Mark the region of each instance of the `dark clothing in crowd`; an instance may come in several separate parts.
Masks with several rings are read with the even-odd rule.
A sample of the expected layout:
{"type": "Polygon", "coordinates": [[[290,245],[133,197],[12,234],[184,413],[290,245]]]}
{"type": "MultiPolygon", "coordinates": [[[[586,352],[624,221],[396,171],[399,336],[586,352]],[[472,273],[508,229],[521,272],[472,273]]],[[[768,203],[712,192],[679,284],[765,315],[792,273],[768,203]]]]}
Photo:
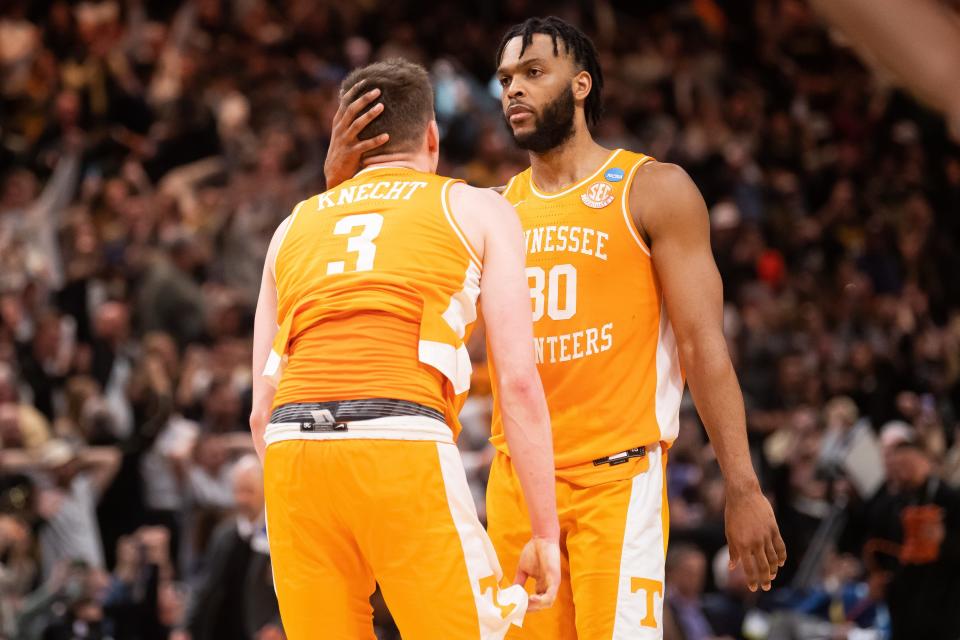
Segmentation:
{"type": "Polygon", "coordinates": [[[887,591],[887,598],[893,629],[893,640],[909,640],[919,638],[934,640],[955,640],[960,637],[960,492],[945,485],[934,477],[925,486],[902,499],[898,510],[891,513],[893,524],[899,531],[900,555],[887,591]]]}
{"type": "Polygon", "coordinates": [[[233,520],[227,520],[214,533],[208,548],[207,567],[197,588],[185,625],[190,631],[194,640],[217,640],[222,637],[239,640],[252,640],[258,631],[267,625],[280,626],[279,608],[274,590],[269,556],[261,550],[255,549],[257,532],[242,534],[233,520]]]}

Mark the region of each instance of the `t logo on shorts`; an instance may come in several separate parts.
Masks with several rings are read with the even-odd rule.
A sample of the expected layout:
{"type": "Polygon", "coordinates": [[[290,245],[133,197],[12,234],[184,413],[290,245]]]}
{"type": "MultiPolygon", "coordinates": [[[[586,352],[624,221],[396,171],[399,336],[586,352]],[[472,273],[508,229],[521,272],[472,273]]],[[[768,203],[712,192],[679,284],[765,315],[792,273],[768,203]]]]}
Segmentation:
{"type": "Polygon", "coordinates": [[[499,586],[497,578],[493,575],[479,580],[480,592],[483,595],[488,589],[493,591],[492,597],[494,605],[500,609],[501,617],[505,620],[517,606],[511,602],[503,606],[499,601],[499,586]]]}
{"type": "Polygon", "coordinates": [[[663,593],[663,582],[652,579],[633,577],[631,580],[631,593],[635,593],[642,590],[646,595],[646,615],[641,622],[641,626],[652,628],[658,628],[658,623],[656,619],[654,606],[655,602],[655,595],[659,595],[662,601],[663,593]]]}

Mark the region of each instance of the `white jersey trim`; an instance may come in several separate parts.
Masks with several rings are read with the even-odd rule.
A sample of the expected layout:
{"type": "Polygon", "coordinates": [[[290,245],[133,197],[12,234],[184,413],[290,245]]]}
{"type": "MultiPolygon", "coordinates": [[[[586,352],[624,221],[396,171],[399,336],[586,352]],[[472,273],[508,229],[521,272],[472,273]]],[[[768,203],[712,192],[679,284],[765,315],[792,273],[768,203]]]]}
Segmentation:
{"type": "Polygon", "coordinates": [[[664,478],[663,459],[659,444],[647,448],[648,470],[633,477],[627,513],[621,555],[620,575],[612,640],[661,640],[663,636],[663,600],[665,585],[664,497],[663,490],[664,478]],[[658,583],[655,588],[649,581],[658,583]]]}
{"type": "Polygon", "coordinates": [[[366,173],[379,170],[387,169],[391,169],[398,170],[396,169],[404,170],[417,171],[410,167],[398,165],[378,165],[376,166],[372,166],[366,167],[356,172],[351,179],[366,173]]]}
{"type": "Polygon", "coordinates": [[[482,266],[482,262],[480,259],[453,216],[448,202],[449,194],[449,190],[452,184],[459,181],[452,179],[445,182],[441,190],[441,202],[443,212],[448,223],[466,250],[471,260],[478,267],[482,266]]]}
{"type": "Polygon", "coordinates": [[[264,438],[267,445],[282,441],[293,440],[341,440],[372,439],[418,441],[432,441],[453,444],[452,431],[447,424],[437,419],[421,416],[391,416],[348,423],[345,431],[302,432],[300,422],[271,423],[267,425],[264,438]]]}
{"type": "Polygon", "coordinates": [[[639,234],[629,209],[629,197],[634,177],[639,167],[654,159],[647,155],[632,167],[626,181],[622,194],[621,208],[628,231],[640,248],[648,257],[651,256],[651,251],[639,234]]]}
{"type": "Polygon", "coordinates": [[[529,184],[531,192],[539,198],[548,200],[564,196],[580,188],[601,174],[613,161],[619,154],[622,149],[615,149],[598,169],[594,173],[559,192],[555,193],[546,194],[539,191],[534,183],[532,171],[530,177],[529,184]]]}
{"type": "Polygon", "coordinates": [[[459,536],[467,571],[477,610],[481,640],[503,640],[511,625],[521,627],[528,603],[528,596],[521,584],[503,588],[498,587],[503,574],[494,548],[478,517],[475,504],[469,488],[459,451],[453,446],[437,444],[438,456],[450,513],[459,536]]]}
{"type": "Polygon", "coordinates": [[[657,379],[655,401],[655,414],[662,441],[669,443],[676,439],[679,431],[679,411],[683,395],[684,383],[680,363],[676,337],[661,295],[659,331],[656,356],[657,379]]]}
{"type": "Polygon", "coordinates": [[[276,262],[287,236],[289,233],[299,212],[308,199],[300,202],[293,210],[289,218],[285,220],[286,226],[283,231],[278,244],[277,249],[273,257],[273,262],[271,266],[271,271],[276,279],[276,262]]]}

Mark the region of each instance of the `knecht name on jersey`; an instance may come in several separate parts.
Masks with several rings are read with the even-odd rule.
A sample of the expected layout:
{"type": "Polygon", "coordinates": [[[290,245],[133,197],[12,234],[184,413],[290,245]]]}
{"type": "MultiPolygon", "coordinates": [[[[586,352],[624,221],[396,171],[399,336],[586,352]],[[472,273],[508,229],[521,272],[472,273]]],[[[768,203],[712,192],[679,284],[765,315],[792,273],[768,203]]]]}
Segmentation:
{"type": "Polygon", "coordinates": [[[428,183],[421,181],[381,181],[369,183],[355,184],[326,192],[318,196],[318,210],[334,206],[341,206],[367,200],[404,200],[409,201],[416,191],[426,187],[428,183]]]}

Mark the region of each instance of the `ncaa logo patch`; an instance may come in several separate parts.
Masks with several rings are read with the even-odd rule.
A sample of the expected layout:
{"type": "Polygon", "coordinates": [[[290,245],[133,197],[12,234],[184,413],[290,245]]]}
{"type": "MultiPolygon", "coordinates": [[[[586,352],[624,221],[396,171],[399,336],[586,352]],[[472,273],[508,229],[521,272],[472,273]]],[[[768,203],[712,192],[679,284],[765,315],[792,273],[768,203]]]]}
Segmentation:
{"type": "Polygon", "coordinates": [[[623,169],[614,167],[610,169],[605,172],[604,177],[608,182],[614,183],[624,180],[625,173],[623,169]]]}
{"type": "Polygon", "coordinates": [[[604,182],[598,182],[591,185],[585,193],[581,194],[581,200],[587,206],[596,209],[605,207],[611,203],[614,199],[612,192],[612,187],[608,184],[604,182]]]}

